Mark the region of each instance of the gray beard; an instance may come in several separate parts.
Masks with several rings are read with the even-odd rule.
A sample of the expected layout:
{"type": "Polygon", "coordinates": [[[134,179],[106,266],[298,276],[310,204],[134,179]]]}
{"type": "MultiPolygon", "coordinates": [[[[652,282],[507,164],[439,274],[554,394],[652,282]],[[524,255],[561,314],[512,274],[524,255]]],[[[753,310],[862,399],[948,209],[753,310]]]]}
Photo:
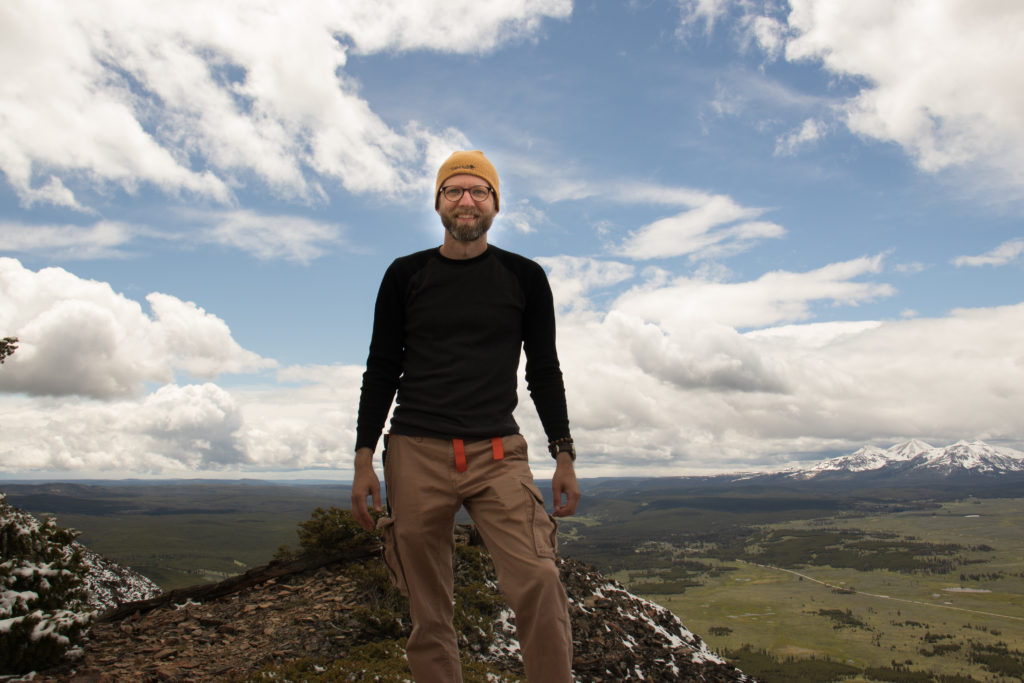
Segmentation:
{"type": "Polygon", "coordinates": [[[488,217],[480,215],[476,221],[470,224],[459,224],[454,214],[441,215],[442,223],[448,232],[456,241],[463,242],[471,242],[477,240],[487,232],[491,226],[494,216],[488,217]]]}

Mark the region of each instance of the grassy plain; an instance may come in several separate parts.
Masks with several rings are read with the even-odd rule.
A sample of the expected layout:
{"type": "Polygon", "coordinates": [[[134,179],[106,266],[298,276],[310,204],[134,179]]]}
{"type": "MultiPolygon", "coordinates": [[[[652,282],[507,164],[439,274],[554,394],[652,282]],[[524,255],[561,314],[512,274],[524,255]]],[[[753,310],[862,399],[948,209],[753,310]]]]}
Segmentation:
{"type": "MultiPolygon", "coordinates": [[[[699,586],[688,587],[681,593],[652,593],[645,596],[671,609],[691,630],[702,635],[714,650],[735,651],[749,643],[779,658],[827,658],[865,668],[897,665],[908,670],[969,677],[979,681],[1012,681],[1020,678],[997,673],[975,660],[1003,650],[1024,650],[1024,499],[972,499],[943,504],[940,508],[861,516],[841,515],[767,525],[776,539],[785,540],[787,533],[830,530],[864,533],[873,538],[889,538],[892,545],[923,541],[945,550],[953,565],[946,571],[902,572],[880,567],[868,571],[814,564],[785,568],[756,563],[755,559],[732,561],[715,559],[690,551],[679,556],[689,561],[700,560],[723,571],[705,573],[699,586]]],[[[616,576],[627,585],[649,584],[655,571],[623,571],[616,576]]],[[[759,549],[749,548],[754,557],[759,549]]]]}
{"type": "Polygon", "coordinates": [[[80,541],[95,551],[146,576],[166,590],[210,582],[244,572],[247,568],[268,563],[279,545],[297,546],[297,525],[309,519],[315,507],[348,506],[349,485],[290,486],[256,482],[185,481],[153,484],[77,484],[43,487],[10,484],[2,486],[11,503],[37,514],[53,514],[60,525],[81,531],[80,541]]]}

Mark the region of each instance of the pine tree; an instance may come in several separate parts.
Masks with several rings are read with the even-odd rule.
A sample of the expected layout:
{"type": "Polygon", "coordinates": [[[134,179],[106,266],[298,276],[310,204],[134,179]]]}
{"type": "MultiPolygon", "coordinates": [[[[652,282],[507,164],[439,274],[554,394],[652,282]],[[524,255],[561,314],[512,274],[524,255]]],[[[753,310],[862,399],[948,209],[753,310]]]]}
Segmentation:
{"type": "Polygon", "coordinates": [[[6,495],[0,493],[0,674],[21,674],[53,666],[79,642],[93,615],[87,606],[87,593],[83,585],[84,568],[79,550],[73,543],[78,534],[75,530],[59,528],[52,517],[41,521],[6,502],[6,495]]]}

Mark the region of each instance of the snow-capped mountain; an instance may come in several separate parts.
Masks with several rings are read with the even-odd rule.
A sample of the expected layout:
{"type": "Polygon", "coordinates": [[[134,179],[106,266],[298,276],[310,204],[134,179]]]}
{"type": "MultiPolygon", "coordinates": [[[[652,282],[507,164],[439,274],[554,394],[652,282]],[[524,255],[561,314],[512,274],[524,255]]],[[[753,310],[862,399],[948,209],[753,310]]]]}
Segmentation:
{"type": "Polygon", "coordinates": [[[962,471],[997,474],[1008,472],[1024,472],[1024,453],[1013,449],[994,447],[979,441],[969,443],[962,441],[941,449],[933,449],[921,454],[910,461],[913,471],[928,470],[946,474],[962,471]]]}
{"type": "Polygon", "coordinates": [[[936,449],[926,442],[917,439],[913,439],[896,445],[886,451],[890,459],[895,461],[910,460],[924,453],[932,451],[936,449]]]}
{"type": "Polygon", "coordinates": [[[830,459],[817,464],[808,470],[800,470],[812,475],[821,472],[834,471],[857,472],[875,470],[882,468],[893,463],[908,461],[924,453],[935,450],[931,445],[919,440],[911,440],[894,446],[888,449],[884,449],[870,445],[864,446],[851,454],[830,459]]]}
{"type": "Polygon", "coordinates": [[[945,477],[964,474],[996,475],[1015,472],[1024,472],[1024,452],[1008,448],[992,446],[980,441],[971,442],[961,441],[945,447],[934,447],[920,440],[912,440],[884,449],[869,445],[861,448],[851,454],[825,460],[809,468],[791,469],[784,472],[787,477],[800,480],[814,479],[826,475],[847,475],[871,473],[882,474],[931,474],[945,477]]]}

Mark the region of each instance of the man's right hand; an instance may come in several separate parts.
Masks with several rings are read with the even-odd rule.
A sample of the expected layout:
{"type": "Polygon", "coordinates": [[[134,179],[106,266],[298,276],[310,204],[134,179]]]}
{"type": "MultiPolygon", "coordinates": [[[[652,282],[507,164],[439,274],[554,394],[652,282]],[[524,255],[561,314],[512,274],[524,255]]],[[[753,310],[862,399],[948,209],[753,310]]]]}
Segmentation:
{"type": "Polygon", "coordinates": [[[382,511],[380,481],[372,465],[373,451],[368,448],[361,448],[356,451],[351,496],[351,510],[356,521],[367,531],[372,531],[374,527],[374,522],[370,514],[367,504],[368,497],[372,497],[372,503],[374,511],[379,513],[382,511]]]}

